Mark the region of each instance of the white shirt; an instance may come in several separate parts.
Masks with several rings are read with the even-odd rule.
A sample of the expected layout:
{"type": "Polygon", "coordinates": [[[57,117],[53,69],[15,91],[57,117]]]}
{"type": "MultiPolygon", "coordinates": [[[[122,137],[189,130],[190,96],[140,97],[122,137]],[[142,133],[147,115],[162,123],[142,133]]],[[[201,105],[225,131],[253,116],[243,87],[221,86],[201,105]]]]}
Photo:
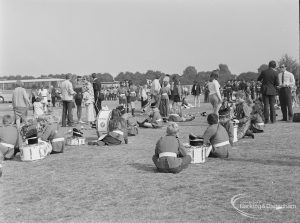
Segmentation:
{"type": "Polygon", "coordinates": [[[213,82],[208,82],[207,86],[208,86],[209,91],[209,95],[210,95],[214,94],[220,91],[219,88],[220,90],[220,85],[218,81],[216,80],[211,81],[213,82]]]}
{"type": "Polygon", "coordinates": [[[151,90],[151,94],[156,95],[158,94],[161,88],[161,86],[159,82],[159,79],[154,79],[152,83],[151,90]]]}
{"type": "Polygon", "coordinates": [[[295,86],[295,81],[294,76],[291,72],[285,71],[284,71],[280,73],[279,73],[278,77],[279,81],[279,87],[291,87],[295,86]],[[284,72],[284,81],[282,80],[283,72],[284,72]]]}
{"type": "Polygon", "coordinates": [[[66,80],[62,82],[61,87],[61,97],[63,101],[69,101],[73,100],[73,95],[77,93],[75,92],[74,92],[72,84],[69,80],[66,80]]]}

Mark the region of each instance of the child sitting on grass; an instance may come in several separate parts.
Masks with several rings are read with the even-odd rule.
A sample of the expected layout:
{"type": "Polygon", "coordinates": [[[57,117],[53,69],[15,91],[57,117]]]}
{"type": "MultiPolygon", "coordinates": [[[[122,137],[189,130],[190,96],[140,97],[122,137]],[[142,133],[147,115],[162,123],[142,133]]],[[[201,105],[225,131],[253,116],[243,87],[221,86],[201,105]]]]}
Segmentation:
{"type": "Polygon", "coordinates": [[[212,144],[212,148],[210,152],[209,149],[206,153],[206,157],[223,158],[228,158],[229,154],[228,150],[231,148],[231,147],[228,134],[225,128],[220,124],[218,119],[218,115],[214,113],[212,113],[207,116],[207,121],[209,125],[202,137],[197,136],[199,137],[197,138],[203,138],[203,144],[207,146],[212,144]]]}
{"type": "Polygon", "coordinates": [[[17,129],[13,124],[13,120],[11,116],[9,115],[4,115],[2,121],[3,125],[0,129],[0,175],[2,175],[2,164],[3,160],[7,159],[11,159],[14,157],[15,151],[15,150],[19,150],[20,144],[21,146],[21,137],[17,129]]]}
{"type": "Polygon", "coordinates": [[[170,173],[180,173],[183,169],[187,168],[191,161],[191,156],[187,154],[182,144],[177,137],[178,131],[179,133],[179,128],[177,124],[171,121],[168,125],[166,132],[167,134],[159,139],[156,144],[155,153],[152,159],[159,172],[170,173]]]}
{"type": "Polygon", "coordinates": [[[52,144],[52,150],[51,154],[59,153],[63,153],[65,145],[65,142],[62,131],[60,131],[60,126],[58,122],[58,120],[54,120],[54,118],[47,116],[49,117],[44,116],[46,117],[39,117],[38,120],[38,126],[41,130],[41,131],[38,135],[41,140],[52,144]]]}
{"type": "Polygon", "coordinates": [[[232,120],[231,122],[230,112],[230,108],[227,107],[227,108],[221,110],[220,108],[219,113],[219,123],[225,128],[227,132],[229,137],[229,141],[231,146],[234,146],[234,128],[232,120]]]}
{"type": "Polygon", "coordinates": [[[151,104],[151,106],[152,110],[149,116],[150,117],[146,119],[142,122],[137,122],[139,126],[139,127],[150,128],[161,128],[163,125],[163,120],[160,114],[159,110],[156,106],[156,104],[155,102],[151,104]]]}
{"type": "Polygon", "coordinates": [[[189,115],[189,114],[185,116],[182,113],[181,107],[179,106],[174,106],[171,110],[170,114],[168,118],[168,121],[177,122],[186,122],[191,121],[195,119],[195,116],[193,115],[189,115]]]}

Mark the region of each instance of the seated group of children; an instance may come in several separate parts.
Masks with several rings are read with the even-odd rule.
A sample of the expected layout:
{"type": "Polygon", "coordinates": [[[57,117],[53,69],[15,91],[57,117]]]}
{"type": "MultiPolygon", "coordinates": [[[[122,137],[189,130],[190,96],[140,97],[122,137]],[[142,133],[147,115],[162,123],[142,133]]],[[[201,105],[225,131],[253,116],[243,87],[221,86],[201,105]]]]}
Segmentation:
{"type": "MultiPolygon", "coordinates": [[[[191,161],[191,156],[187,152],[183,145],[178,138],[179,126],[174,122],[169,122],[166,132],[166,136],[161,137],[156,143],[155,152],[152,159],[159,172],[172,173],[178,173],[184,169],[187,168],[191,161]]],[[[228,158],[229,154],[229,150],[231,147],[226,129],[220,124],[219,125],[218,115],[212,113],[207,116],[207,121],[209,125],[202,136],[194,136],[197,138],[203,138],[203,145],[212,145],[212,149],[206,154],[210,157],[221,158],[228,158]]]]}
{"type": "Polygon", "coordinates": [[[48,143],[50,148],[49,153],[59,153],[63,152],[64,148],[64,138],[60,136],[63,134],[59,131],[60,129],[57,121],[49,117],[44,116],[44,117],[41,116],[36,119],[28,119],[24,120],[25,124],[19,131],[16,126],[13,125],[13,118],[9,115],[4,115],[2,121],[3,125],[0,129],[0,168],[2,164],[1,164],[4,159],[12,159],[19,151],[20,153],[20,148],[26,145],[26,143],[29,145],[34,144],[38,144],[40,140],[48,143]]]}

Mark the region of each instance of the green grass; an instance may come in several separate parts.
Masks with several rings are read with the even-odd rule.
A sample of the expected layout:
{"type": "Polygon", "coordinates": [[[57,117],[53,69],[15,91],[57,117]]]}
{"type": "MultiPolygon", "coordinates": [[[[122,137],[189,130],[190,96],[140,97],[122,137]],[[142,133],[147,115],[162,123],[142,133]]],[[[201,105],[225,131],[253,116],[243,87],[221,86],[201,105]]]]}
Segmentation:
{"type": "MultiPolygon", "coordinates": [[[[238,142],[237,149],[230,150],[230,156],[229,160],[209,159],[203,164],[191,164],[189,168],[178,174],[166,174],[157,172],[151,158],[154,152],[155,143],[160,136],[165,134],[165,129],[140,129],[138,136],[129,138],[129,144],[109,147],[86,146],[76,147],[67,147],[65,153],[46,157],[44,160],[33,162],[21,162],[17,159],[10,161],[5,161],[3,175],[0,179],[0,189],[1,203],[0,222],[177,222],[252,222],[256,220],[241,215],[232,206],[230,201],[233,196],[242,193],[248,193],[253,199],[272,204],[295,204],[297,209],[263,210],[259,212],[263,217],[259,222],[300,222],[299,211],[300,204],[299,191],[300,150],[299,123],[278,123],[271,125],[267,125],[264,133],[255,135],[255,139],[243,139],[238,142]]],[[[183,142],[187,142],[189,132],[200,134],[207,128],[205,117],[198,116],[192,123],[182,123],[180,131],[180,137],[183,142]]],[[[196,113],[210,110],[210,105],[202,103],[201,109],[191,108],[188,112],[196,113]]],[[[94,130],[85,130],[85,137],[96,137],[94,130]]],[[[105,102],[110,106],[112,102],[105,102]]]]}

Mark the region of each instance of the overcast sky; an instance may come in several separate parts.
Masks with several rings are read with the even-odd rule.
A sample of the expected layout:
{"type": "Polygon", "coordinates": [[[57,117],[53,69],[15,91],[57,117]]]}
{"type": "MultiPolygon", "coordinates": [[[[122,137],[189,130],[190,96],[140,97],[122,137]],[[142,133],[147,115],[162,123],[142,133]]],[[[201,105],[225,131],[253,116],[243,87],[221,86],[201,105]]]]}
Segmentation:
{"type": "Polygon", "coordinates": [[[71,73],[79,74],[102,73],[107,72],[115,76],[120,72],[145,72],[149,70],[157,70],[171,74],[176,73],[181,74],[187,66],[195,66],[198,71],[209,71],[217,68],[220,63],[227,64],[232,73],[236,74],[249,71],[257,72],[258,67],[272,59],[278,60],[285,53],[299,60],[299,0],[293,0],[0,0],[0,76],[9,75],[31,75],[71,73]]]}

